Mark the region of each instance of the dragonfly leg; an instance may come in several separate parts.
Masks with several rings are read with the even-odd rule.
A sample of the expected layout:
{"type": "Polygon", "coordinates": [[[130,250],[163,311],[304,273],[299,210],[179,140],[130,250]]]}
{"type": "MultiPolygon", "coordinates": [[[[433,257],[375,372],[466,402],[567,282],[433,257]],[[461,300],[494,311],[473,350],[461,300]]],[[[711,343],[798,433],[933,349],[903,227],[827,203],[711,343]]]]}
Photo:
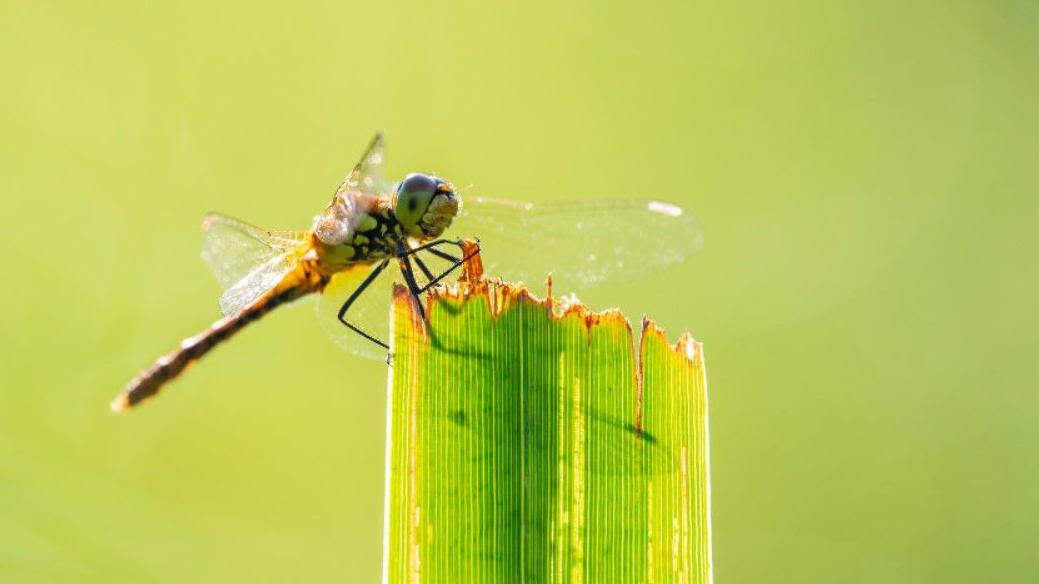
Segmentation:
{"type": "Polygon", "coordinates": [[[440,239],[425,243],[416,247],[408,249],[403,252],[406,255],[410,255],[420,251],[431,250],[436,247],[443,245],[453,245],[458,246],[461,250],[462,246],[462,240],[456,240],[440,239]]]}
{"type": "Polygon", "coordinates": [[[445,252],[432,248],[424,251],[426,251],[439,257],[445,259],[449,261],[456,262],[462,261],[461,259],[445,252]]]}
{"type": "Polygon", "coordinates": [[[415,263],[423,273],[428,281],[433,279],[435,277],[429,269],[416,253],[412,257],[415,263]]]}
{"type": "Polygon", "coordinates": [[[479,248],[469,255],[459,258],[434,248],[441,245],[456,245],[462,247],[461,241],[447,240],[438,240],[413,248],[405,249],[403,241],[398,244],[397,256],[401,271],[410,293],[418,305],[420,316],[424,322],[428,322],[425,308],[422,302],[421,295],[442,280],[472,257],[479,253],[479,248]],[[435,277],[418,255],[419,251],[426,251],[452,262],[452,266],[435,277]],[[426,284],[420,287],[415,277],[412,260],[416,263],[428,280],[426,284]]]}
{"type": "Polygon", "coordinates": [[[461,258],[455,258],[446,254],[453,261],[453,265],[438,276],[432,279],[423,287],[419,291],[420,293],[426,291],[430,288],[438,283],[455,270],[461,266],[467,261],[476,255],[480,253],[479,246],[475,251],[461,258]]]}
{"type": "Polygon", "coordinates": [[[419,293],[426,291],[464,263],[464,262],[478,254],[480,250],[478,244],[475,252],[463,257],[458,257],[435,248],[444,245],[454,245],[464,250],[461,240],[453,240],[441,239],[429,242],[413,248],[403,249],[398,249],[398,258],[402,259],[406,256],[411,256],[427,279],[427,284],[419,289],[419,293]],[[435,277],[418,255],[422,250],[452,262],[452,266],[439,275],[435,277]]]}
{"type": "Polygon", "coordinates": [[[350,307],[355,301],[372,283],[388,265],[389,260],[382,260],[372,271],[366,278],[351,294],[341,307],[338,313],[338,320],[348,328],[370,341],[388,350],[389,350],[389,345],[349,322],[344,318],[350,307]]]}
{"type": "Polygon", "coordinates": [[[410,254],[401,254],[399,257],[400,268],[410,293],[415,300],[419,309],[420,316],[424,322],[428,322],[424,306],[421,300],[421,291],[415,279],[414,274],[409,255],[410,254]]]}
{"type": "Polygon", "coordinates": [[[458,267],[459,262],[463,262],[467,258],[459,258],[445,252],[439,250],[434,246],[449,244],[461,246],[459,241],[439,240],[417,248],[409,248],[401,254],[411,257],[417,267],[421,270],[425,277],[427,284],[419,290],[424,291],[430,288],[434,282],[439,280],[422,260],[418,252],[424,251],[453,263],[446,273],[441,274],[440,278],[449,273],[458,267]]]}

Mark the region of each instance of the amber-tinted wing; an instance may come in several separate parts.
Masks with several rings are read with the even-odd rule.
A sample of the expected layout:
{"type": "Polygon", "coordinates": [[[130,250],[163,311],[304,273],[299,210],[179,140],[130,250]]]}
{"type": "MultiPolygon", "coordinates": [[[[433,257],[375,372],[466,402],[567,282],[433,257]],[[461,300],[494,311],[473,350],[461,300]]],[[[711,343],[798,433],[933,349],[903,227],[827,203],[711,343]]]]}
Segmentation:
{"type": "Polygon", "coordinates": [[[219,300],[220,308],[225,315],[233,314],[257,299],[281,281],[297,264],[300,257],[310,246],[309,233],[301,231],[267,231],[231,217],[215,213],[206,216],[202,224],[202,258],[210,267],[214,275],[224,290],[219,300]]]}

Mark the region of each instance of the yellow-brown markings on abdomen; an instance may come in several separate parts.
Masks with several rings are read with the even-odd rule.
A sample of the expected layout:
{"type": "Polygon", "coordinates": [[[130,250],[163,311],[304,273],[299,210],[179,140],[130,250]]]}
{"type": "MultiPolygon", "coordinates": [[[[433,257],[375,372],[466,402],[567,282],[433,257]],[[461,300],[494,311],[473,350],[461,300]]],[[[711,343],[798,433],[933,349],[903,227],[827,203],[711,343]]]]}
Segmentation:
{"type": "Polygon", "coordinates": [[[235,314],[220,319],[203,332],[182,341],[179,348],[159,358],[152,366],[135,377],[111,404],[111,410],[121,412],[158,393],[165,384],[175,378],[215,347],[232,336],[247,325],[279,306],[321,289],[327,281],[327,277],[318,276],[305,266],[301,266],[272,290],[235,314]]]}

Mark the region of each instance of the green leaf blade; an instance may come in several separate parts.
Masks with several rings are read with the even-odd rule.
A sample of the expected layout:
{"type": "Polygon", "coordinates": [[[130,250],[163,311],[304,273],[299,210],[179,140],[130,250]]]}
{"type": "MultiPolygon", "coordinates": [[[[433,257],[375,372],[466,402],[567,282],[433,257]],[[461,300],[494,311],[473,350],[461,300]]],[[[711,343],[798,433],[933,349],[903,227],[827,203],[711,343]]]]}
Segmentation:
{"type": "Polygon", "coordinates": [[[686,337],[672,348],[653,327],[644,327],[637,365],[631,327],[619,312],[591,313],[582,306],[571,307],[562,315],[551,300],[537,300],[522,288],[508,285],[491,286],[471,274],[456,291],[430,299],[428,330],[420,322],[412,300],[404,290],[395,291],[388,450],[387,505],[384,575],[387,582],[707,582],[710,578],[710,558],[705,389],[701,346],[686,337]]]}

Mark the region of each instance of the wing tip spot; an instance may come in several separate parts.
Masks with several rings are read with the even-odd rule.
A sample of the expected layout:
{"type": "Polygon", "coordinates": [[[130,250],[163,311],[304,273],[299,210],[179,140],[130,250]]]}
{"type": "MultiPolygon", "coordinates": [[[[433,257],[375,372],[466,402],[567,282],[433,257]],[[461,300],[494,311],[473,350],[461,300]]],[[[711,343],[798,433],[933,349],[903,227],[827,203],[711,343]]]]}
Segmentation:
{"type": "Polygon", "coordinates": [[[683,210],[678,206],[658,201],[650,201],[647,207],[649,211],[673,217],[678,217],[683,214],[683,210]]]}

